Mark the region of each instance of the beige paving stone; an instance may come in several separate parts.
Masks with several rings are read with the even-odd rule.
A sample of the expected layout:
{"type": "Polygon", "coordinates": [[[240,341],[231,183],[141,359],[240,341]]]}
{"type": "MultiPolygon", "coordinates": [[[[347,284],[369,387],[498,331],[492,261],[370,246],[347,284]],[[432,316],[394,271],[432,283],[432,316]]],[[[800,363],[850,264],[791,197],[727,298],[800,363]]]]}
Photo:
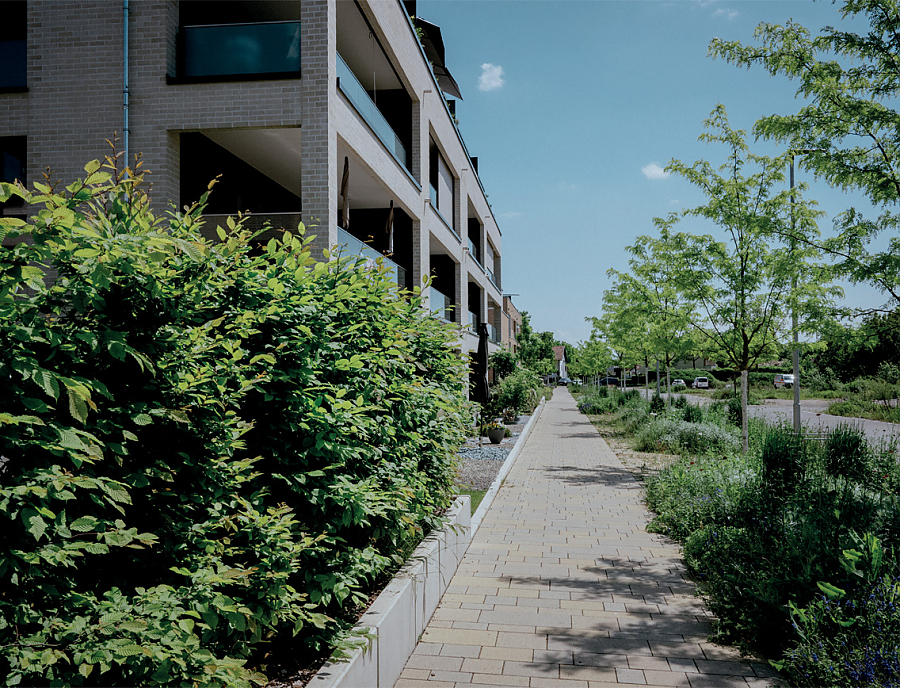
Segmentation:
{"type": "Polygon", "coordinates": [[[686,673],[682,672],[652,670],[644,669],[645,680],[650,684],[664,686],[675,686],[686,687],[690,686],[690,682],[686,673]]]}
{"type": "Polygon", "coordinates": [[[463,645],[446,643],[441,646],[440,656],[444,656],[464,658],[474,658],[479,657],[482,647],[475,645],[463,645]]]}
{"type": "Polygon", "coordinates": [[[536,634],[536,627],[530,626],[525,626],[509,624],[488,624],[488,630],[509,632],[514,633],[519,633],[536,634]]]}
{"type": "Polygon", "coordinates": [[[500,646],[481,647],[480,658],[487,659],[497,659],[505,661],[531,662],[534,655],[538,650],[527,648],[506,647],[500,646]]]}
{"type": "Polygon", "coordinates": [[[616,670],[610,667],[606,667],[575,665],[560,665],[560,678],[594,681],[602,681],[613,682],[617,680],[616,670]]]}
{"type": "Polygon", "coordinates": [[[646,685],[647,681],[643,671],[641,670],[622,668],[616,668],[616,676],[618,683],[631,684],[646,685]]]}
{"type": "Polygon", "coordinates": [[[409,679],[424,680],[428,679],[431,673],[429,669],[420,669],[412,668],[408,665],[401,673],[400,679],[409,679]]]}
{"type": "Polygon", "coordinates": [[[429,625],[423,633],[421,639],[426,642],[447,643],[466,645],[473,645],[488,646],[496,645],[498,632],[458,629],[433,628],[429,625]]]}
{"type": "Polygon", "coordinates": [[[541,650],[548,649],[547,642],[547,636],[535,634],[521,633],[497,632],[496,645],[501,647],[524,648],[536,649],[541,650]]]}
{"type": "Polygon", "coordinates": [[[540,677],[532,677],[530,684],[531,688],[589,688],[588,681],[565,679],[559,679],[540,677]]]}
{"type": "Polygon", "coordinates": [[[413,655],[406,664],[407,668],[431,670],[439,670],[458,671],[463,664],[464,658],[440,656],[422,656],[413,655]]]}
{"type": "Polygon", "coordinates": [[[651,517],[643,504],[643,490],[584,416],[579,414],[567,389],[557,389],[496,496],[396,688],[464,686],[520,686],[524,688],[604,688],[626,684],[657,686],[737,686],[780,681],[763,662],[742,660],[736,650],[707,642],[710,616],[686,574],[680,548],[665,537],[645,531],[651,517]]]}
{"type": "Polygon", "coordinates": [[[476,685],[502,686],[504,687],[508,686],[525,688],[530,685],[530,677],[521,676],[488,674],[482,674],[474,673],[471,684],[476,685]]]}

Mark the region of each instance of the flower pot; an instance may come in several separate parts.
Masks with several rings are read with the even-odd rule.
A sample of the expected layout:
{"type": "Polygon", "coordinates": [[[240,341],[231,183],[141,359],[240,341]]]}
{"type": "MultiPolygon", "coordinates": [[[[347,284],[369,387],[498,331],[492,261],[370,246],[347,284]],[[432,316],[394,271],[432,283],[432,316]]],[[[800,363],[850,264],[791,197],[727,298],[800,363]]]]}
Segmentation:
{"type": "Polygon", "coordinates": [[[506,428],[499,428],[497,429],[491,429],[487,431],[487,435],[489,439],[492,444],[498,444],[502,441],[505,436],[506,428]]]}

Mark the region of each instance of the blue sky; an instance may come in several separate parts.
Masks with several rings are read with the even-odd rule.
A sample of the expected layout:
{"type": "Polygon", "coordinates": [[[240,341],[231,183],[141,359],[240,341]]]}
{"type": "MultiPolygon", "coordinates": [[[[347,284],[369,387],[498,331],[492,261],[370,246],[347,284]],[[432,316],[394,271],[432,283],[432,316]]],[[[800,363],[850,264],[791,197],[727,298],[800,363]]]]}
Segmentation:
{"type": "MultiPolygon", "coordinates": [[[[689,162],[704,158],[718,165],[723,159],[724,149],[698,142],[704,121],[719,101],[727,107],[731,125],[749,131],[757,118],[766,114],[795,112],[801,105],[794,97],[796,85],[756,68],[747,71],[706,56],[712,37],[750,42],[759,22],[782,24],[791,18],[815,33],[826,24],[864,31],[864,22],[842,23],[839,4],[801,0],[657,0],[418,0],[418,15],[442,27],[448,67],[460,86],[464,100],[456,105],[460,128],[471,155],[479,157],[480,174],[502,232],[503,286],[520,309],[529,312],[536,330],[550,330],[572,344],[590,337],[586,317],[599,315],[603,291],[609,287],[608,268],[627,270],[627,247],[641,234],[654,234],[652,218],[703,203],[703,197],[684,180],[657,172],[673,157],[689,162]]],[[[815,182],[808,194],[829,215],[819,223],[824,234],[831,231],[831,216],[862,200],[815,182]]],[[[868,288],[849,288],[846,303],[857,306],[884,302],[883,296],[868,288]]],[[[781,152],[762,142],[752,149],[769,153],[781,152]]],[[[684,223],[684,231],[712,231],[684,223]]]]}

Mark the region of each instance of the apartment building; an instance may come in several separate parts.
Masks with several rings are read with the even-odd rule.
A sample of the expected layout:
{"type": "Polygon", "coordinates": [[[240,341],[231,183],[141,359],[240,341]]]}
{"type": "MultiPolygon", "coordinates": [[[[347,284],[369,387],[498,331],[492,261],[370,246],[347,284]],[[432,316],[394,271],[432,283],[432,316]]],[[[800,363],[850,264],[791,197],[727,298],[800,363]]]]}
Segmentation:
{"type": "MultiPolygon", "coordinates": [[[[0,179],[34,181],[48,168],[63,182],[82,175],[85,162],[110,153],[106,140],[116,135],[129,160],[140,152],[160,211],[171,201],[183,206],[196,200],[215,176],[222,175],[207,209],[209,235],[226,216],[249,210],[253,224],[293,229],[302,220],[314,235],[316,252],[342,244],[347,251],[383,258],[403,287],[421,286],[431,276],[430,307],[437,315],[460,325],[460,350],[476,349],[475,324],[486,321],[494,349],[500,345],[503,320],[501,235],[478,175],[477,158],[470,156],[453,118],[459,89],[448,71],[440,29],[416,16],[416,3],[393,0],[208,1],[202,0],[4,0],[0,8],[0,179]]],[[[19,216],[28,210],[8,203],[0,213],[19,216]]]]}

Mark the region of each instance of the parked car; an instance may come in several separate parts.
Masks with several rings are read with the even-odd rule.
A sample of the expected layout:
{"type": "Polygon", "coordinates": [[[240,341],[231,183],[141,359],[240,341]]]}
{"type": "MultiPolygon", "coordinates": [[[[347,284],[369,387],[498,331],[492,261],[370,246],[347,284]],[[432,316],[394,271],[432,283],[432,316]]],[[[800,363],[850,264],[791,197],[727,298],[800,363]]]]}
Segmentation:
{"type": "Polygon", "coordinates": [[[793,374],[776,374],[774,377],[774,386],[776,389],[785,388],[791,389],[794,384],[795,380],[793,374]]]}
{"type": "Polygon", "coordinates": [[[682,379],[673,379],[671,383],[672,387],[680,386],[685,387],[687,386],[684,380],[682,379]]]}
{"type": "Polygon", "coordinates": [[[558,382],[558,386],[568,386],[572,381],[571,379],[567,377],[562,377],[564,378],[560,378],[558,382]]]}
{"type": "Polygon", "coordinates": [[[620,386],[620,380],[615,377],[606,377],[599,380],[598,384],[601,386],[605,385],[612,386],[620,386]]]}
{"type": "Polygon", "coordinates": [[[692,387],[695,389],[701,389],[699,388],[708,389],[709,387],[709,379],[706,377],[698,377],[693,380],[692,387]]]}

